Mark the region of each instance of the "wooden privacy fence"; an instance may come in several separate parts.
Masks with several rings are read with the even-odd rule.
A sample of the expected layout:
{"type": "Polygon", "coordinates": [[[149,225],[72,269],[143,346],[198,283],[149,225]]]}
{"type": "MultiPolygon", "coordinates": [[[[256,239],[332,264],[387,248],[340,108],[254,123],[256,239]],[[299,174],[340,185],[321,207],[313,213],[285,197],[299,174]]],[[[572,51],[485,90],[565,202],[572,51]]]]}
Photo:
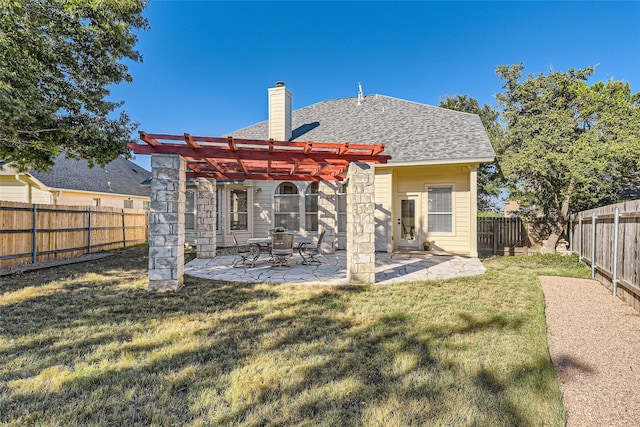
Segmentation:
{"type": "Polygon", "coordinates": [[[88,207],[28,204],[12,202],[0,202],[0,268],[70,257],[100,251],[109,250],[146,242],[148,237],[148,210],[121,209],[108,207],[88,207]]]}
{"type": "Polygon", "coordinates": [[[480,255],[507,255],[526,254],[528,251],[529,241],[526,229],[523,224],[522,220],[519,218],[477,217],[478,241],[478,251],[480,255]]]}
{"type": "Polygon", "coordinates": [[[598,280],[610,289],[614,296],[619,296],[640,312],[640,200],[635,200],[581,212],[572,216],[569,223],[569,231],[570,249],[583,260],[590,264],[592,269],[592,277],[598,280]]]}

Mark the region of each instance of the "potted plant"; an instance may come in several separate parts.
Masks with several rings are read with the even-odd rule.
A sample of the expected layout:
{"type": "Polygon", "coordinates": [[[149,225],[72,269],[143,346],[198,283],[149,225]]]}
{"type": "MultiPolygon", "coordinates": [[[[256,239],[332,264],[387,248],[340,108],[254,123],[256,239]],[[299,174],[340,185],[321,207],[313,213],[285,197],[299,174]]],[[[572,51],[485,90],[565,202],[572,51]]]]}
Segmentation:
{"type": "Polygon", "coordinates": [[[423,244],[423,250],[425,251],[429,251],[431,246],[431,242],[427,241],[426,240],[423,244]]]}

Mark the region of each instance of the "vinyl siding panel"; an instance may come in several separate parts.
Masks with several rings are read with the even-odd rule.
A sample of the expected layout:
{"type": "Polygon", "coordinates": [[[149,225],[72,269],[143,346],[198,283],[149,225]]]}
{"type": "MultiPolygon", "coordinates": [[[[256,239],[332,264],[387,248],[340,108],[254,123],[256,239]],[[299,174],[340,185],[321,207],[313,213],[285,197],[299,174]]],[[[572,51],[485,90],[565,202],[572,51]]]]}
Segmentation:
{"type": "Polygon", "coordinates": [[[52,195],[49,191],[43,190],[33,185],[30,185],[17,181],[13,175],[7,176],[0,176],[0,200],[28,203],[41,204],[50,204],[52,201],[52,195]]]}
{"type": "Polygon", "coordinates": [[[27,203],[32,203],[29,199],[29,189],[27,185],[16,180],[14,176],[0,176],[0,200],[7,201],[27,203]]]}
{"type": "MultiPolygon", "coordinates": [[[[466,254],[470,253],[471,247],[471,218],[476,216],[476,212],[472,213],[470,200],[471,194],[469,181],[470,171],[468,165],[417,166],[395,167],[394,174],[396,194],[421,193],[420,206],[421,211],[420,217],[417,221],[417,237],[419,245],[426,240],[431,241],[434,248],[443,251],[466,254]],[[453,206],[453,229],[451,233],[438,233],[428,232],[428,187],[453,186],[452,200],[453,206]]],[[[399,208],[393,200],[395,212],[399,212],[399,208]]]]}
{"type": "Polygon", "coordinates": [[[392,217],[391,215],[393,207],[392,194],[393,173],[392,169],[376,169],[375,184],[375,202],[376,206],[375,215],[375,250],[380,251],[387,252],[392,250],[391,231],[392,217]]]}

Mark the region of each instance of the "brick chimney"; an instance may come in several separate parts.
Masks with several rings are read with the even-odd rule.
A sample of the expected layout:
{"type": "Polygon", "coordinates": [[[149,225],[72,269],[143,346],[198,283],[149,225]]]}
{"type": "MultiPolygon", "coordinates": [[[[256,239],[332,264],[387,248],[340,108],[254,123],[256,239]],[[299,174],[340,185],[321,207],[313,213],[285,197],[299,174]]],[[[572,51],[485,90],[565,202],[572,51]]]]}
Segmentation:
{"type": "Polygon", "coordinates": [[[269,111],[268,115],[269,127],[269,138],[280,141],[287,141],[291,139],[292,135],[292,94],[285,86],[284,82],[278,81],[275,88],[268,88],[268,97],[269,111]]]}

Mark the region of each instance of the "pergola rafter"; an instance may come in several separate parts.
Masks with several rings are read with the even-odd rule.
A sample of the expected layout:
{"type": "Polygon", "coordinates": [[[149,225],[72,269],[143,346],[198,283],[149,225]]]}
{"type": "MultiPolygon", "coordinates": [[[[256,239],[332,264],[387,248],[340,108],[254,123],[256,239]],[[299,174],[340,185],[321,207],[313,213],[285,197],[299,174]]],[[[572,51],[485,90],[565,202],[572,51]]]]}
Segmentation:
{"type": "Polygon", "coordinates": [[[350,162],[385,163],[392,157],[381,155],[386,144],[361,144],[320,142],[276,141],[272,140],[238,139],[231,137],[209,137],[193,136],[187,133],[183,135],[151,134],[141,131],[140,139],[147,144],[129,144],[129,148],[136,154],[178,154],[185,158],[188,170],[187,177],[199,177],[240,180],[302,180],[306,181],[341,180],[350,162]]]}

